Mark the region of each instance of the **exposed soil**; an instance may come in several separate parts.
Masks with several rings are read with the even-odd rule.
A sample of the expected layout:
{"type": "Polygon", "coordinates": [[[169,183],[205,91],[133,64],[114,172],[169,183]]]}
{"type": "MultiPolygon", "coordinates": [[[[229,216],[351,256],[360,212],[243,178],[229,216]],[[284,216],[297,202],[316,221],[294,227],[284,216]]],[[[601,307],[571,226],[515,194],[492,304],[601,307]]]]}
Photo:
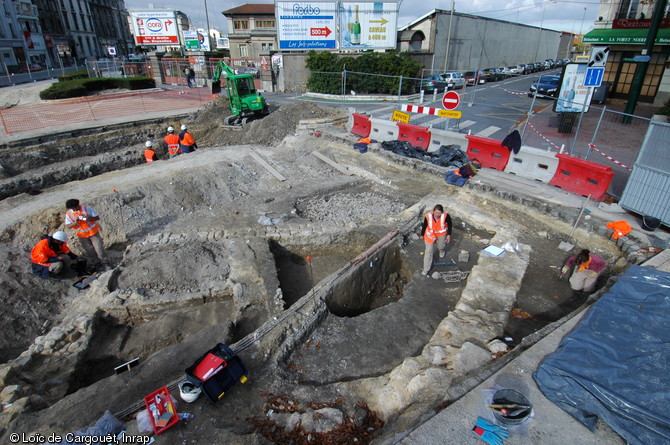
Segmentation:
{"type": "MultiPolygon", "coordinates": [[[[446,259],[455,263],[435,266],[434,272],[471,271],[483,246],[504,244],[495,227],[479,227],[471,214],[459,214],[460,201],[512,224],[519,242],[532,246],[530,263],[504,336],[512,347],[525,336],[574,309],[584,297],[571,292],[566,280],[558,280],[558,268],[568,254],[555,248],[565,236],[550,218],[530,217],[511,223],[521,212],[519,206],[461,189],[446,189],[443,181],[372,155],[362,156],[338,139],[295,134],[300,119],[329,119],[340,125],[344,112],[305,102],[273,109],[270,115],[237,131],[222,127],[229,106],[223,98],[207,106],[187,122],[200,150],[174,159],[143,165],[144,140],[160,141],[164,127],[181,123],[167,119],[147,125],[120,126],[108,131],[35,144],[15,143],[0,152],[2,194],[0,204],[0,252],[7,260],[0,276],[4,307],[1,317],[0,362],[16,359],[7,369],[2,385],[19,384],[11,399],[5,396],[2,431],[68,431],[91,424],[100,414],[98,407],[122,412],[144,395],[175,378],[214,342],[234,343],[272,321],[390,231],[408,222],[406,212],[433,192],[453,210],[454,235],[446,259]],[[28,255],[41,234],[62,229],[65,200],[74,197],[92,205],[102,216],[103,235],[114,267],[82,292],[72,286],[72,279],[43,281],[30,273],[28,255]],[[310,153],[316,149],[349,168],[350,174],[339,173],[310,153]],[[140,356],[140,369],[113,376],[114,367],[140,356]],[[253,151],[287,179],[281,182],[250,156],[253,151]],[[466,261],[457,260],[463,251],[471,257],[466,261]],[[96,396],[107,395],[105,405],[96,396]]],[[[366,312],[328,314],[317,331],[303,333],[304,341],[291,351],[256,351],[246,358],[257,386],[233,389],[234,396],[219,403],[187,406],[198,415],[162,443],[211,443],[212,434],[227,443],[310,443],[369,443],[386,426],[362,400],[339,394],[339,383],[382,375],[419,351],[458,301],[465,281],[452,283],[419,276],[424,244],[412,230],[390,255],[399,265],[370,300],[366,312]],[[343,413],[339,426],[320,436],[299,427],[286,432],[289,415],[328,407],[343,413]],[[287,358],[277,368],[267,369],[265,362],[273,353],[287,358]],[[269,416],[268,409],[287,414],[286,418],[269,416]]],[[[591,240],[592,248],[613,261],[617,255],[610,242],[591,240]]],[[[412,214],[417,226],[421,216],[412,214]]]]}

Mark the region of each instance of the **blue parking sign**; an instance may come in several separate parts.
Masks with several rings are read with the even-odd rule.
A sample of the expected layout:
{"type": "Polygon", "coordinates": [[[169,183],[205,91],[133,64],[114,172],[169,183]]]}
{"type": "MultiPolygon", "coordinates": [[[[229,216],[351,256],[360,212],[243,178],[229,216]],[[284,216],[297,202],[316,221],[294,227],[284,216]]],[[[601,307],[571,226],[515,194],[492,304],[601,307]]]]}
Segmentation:
{"type": "Polygon", "coordinates": [[[586,77],[584,82],[584,86],[591,87],[597,87],[601,86],[604,74],[605,67],[587,67],[586,77]]]}

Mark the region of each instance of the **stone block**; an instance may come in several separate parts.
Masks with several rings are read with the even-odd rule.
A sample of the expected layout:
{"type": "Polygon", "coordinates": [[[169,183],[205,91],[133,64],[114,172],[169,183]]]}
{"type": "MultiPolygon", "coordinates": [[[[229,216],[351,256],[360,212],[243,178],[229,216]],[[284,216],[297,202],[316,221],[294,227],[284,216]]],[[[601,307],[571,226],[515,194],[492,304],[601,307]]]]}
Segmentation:
{"type": "Polygon", "coordinates": [[[482,348],[469,342],[465,342],[456,357],[454,364],[454,369],[464,374],[475,369],[479,368],[491,360],[491,356],[489,352],[482,348]]]}
{"type": "Polygon", "coordinates": [[[465,263],[469,262],[469,258],[470,256],[469,252],[465,250],[461,250],[459,253],[458,257],[458,261],[461,262],[465,263]]]}
{"type": "Polygon", "coordinates": [[[21,397],[21,387],[18,385],[6,385],[0,393],[0,401],[5,405],[13,402],[17,400],[21,397]]]}

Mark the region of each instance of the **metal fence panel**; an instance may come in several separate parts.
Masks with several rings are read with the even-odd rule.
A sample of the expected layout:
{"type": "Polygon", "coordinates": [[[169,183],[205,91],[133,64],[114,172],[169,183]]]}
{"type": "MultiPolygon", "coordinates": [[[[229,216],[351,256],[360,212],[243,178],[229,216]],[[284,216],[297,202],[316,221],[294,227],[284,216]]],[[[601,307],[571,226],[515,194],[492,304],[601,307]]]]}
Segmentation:
{"type": "Polygon", "coordinates": [[[670,225],[670,125],[652,121],[648,130],[637,161],[634,166],[620,202],[621,206],[627,209],[640,214],[654,217],[660,219],[663,224],[670,225]]]}

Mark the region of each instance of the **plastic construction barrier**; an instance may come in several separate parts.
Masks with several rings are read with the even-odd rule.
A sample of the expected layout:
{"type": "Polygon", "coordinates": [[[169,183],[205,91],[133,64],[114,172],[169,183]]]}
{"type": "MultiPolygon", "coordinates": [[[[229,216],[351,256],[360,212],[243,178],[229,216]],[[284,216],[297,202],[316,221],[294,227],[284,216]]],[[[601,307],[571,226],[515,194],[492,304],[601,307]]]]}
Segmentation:
{"type": "Polygon", "coordinates": [[[467,155],[470,160],[477,159],[483,167],[504,171],[510,156],[510,152],[508,148],[503,146],[501,141],[483,137],[471,135],[467,135],[468,142],[467,155]]]}
{"type": "Polygon", "coordinates": [[[398,140],[401,141],[407,141],[413,146],[428,150],[431,138],[431,134],[428,127],[417,126],[409,124],[397,123],[399,129],[398,140]]]}
{"type": "Polygon", "coordinates": [[[559,161],[556,173],[550,182],[550,184],[583,196],[591,195],[591,199],[598,201],[603,199],[614,175],[611,167],[605,166],[578,158],[565,154],[555,154],[559,161]]]}
{"type": "Polygon", "coordinates": [[[511,153],[510,158],[504,171],[508,173],[535,180],[545,183],[549,183],[556,173],[559,162],[554,153],[548,151],[526,146],[522,146],[518,154],[511,153]]]}
{"type": "Polygon", "coordinates": [[[352,126],[350,132],[359,136],[364,137],[369,137],[371,129],[371,124],[369,116],[357,113],[352,113],[353,121],[352,126]]]}
{"type": "Polygon", "coordinates": [[[438,150],[442,146],[456,145],[460,147],[463,152],[467,146],[468,142],[464,134],[447,130],[431,129],[430,131],[431,135],[431,139],[428,151],[431,152],[438,150]]]}
{"type": "Polygon", "coordinates": [[[370,117],[371,127],[371,131],[369,137],[374,140],[382,142],[387,141],[394,141],[398,139],[399,129],[396,123],[392,121],[376,118],[370,117]]]}

